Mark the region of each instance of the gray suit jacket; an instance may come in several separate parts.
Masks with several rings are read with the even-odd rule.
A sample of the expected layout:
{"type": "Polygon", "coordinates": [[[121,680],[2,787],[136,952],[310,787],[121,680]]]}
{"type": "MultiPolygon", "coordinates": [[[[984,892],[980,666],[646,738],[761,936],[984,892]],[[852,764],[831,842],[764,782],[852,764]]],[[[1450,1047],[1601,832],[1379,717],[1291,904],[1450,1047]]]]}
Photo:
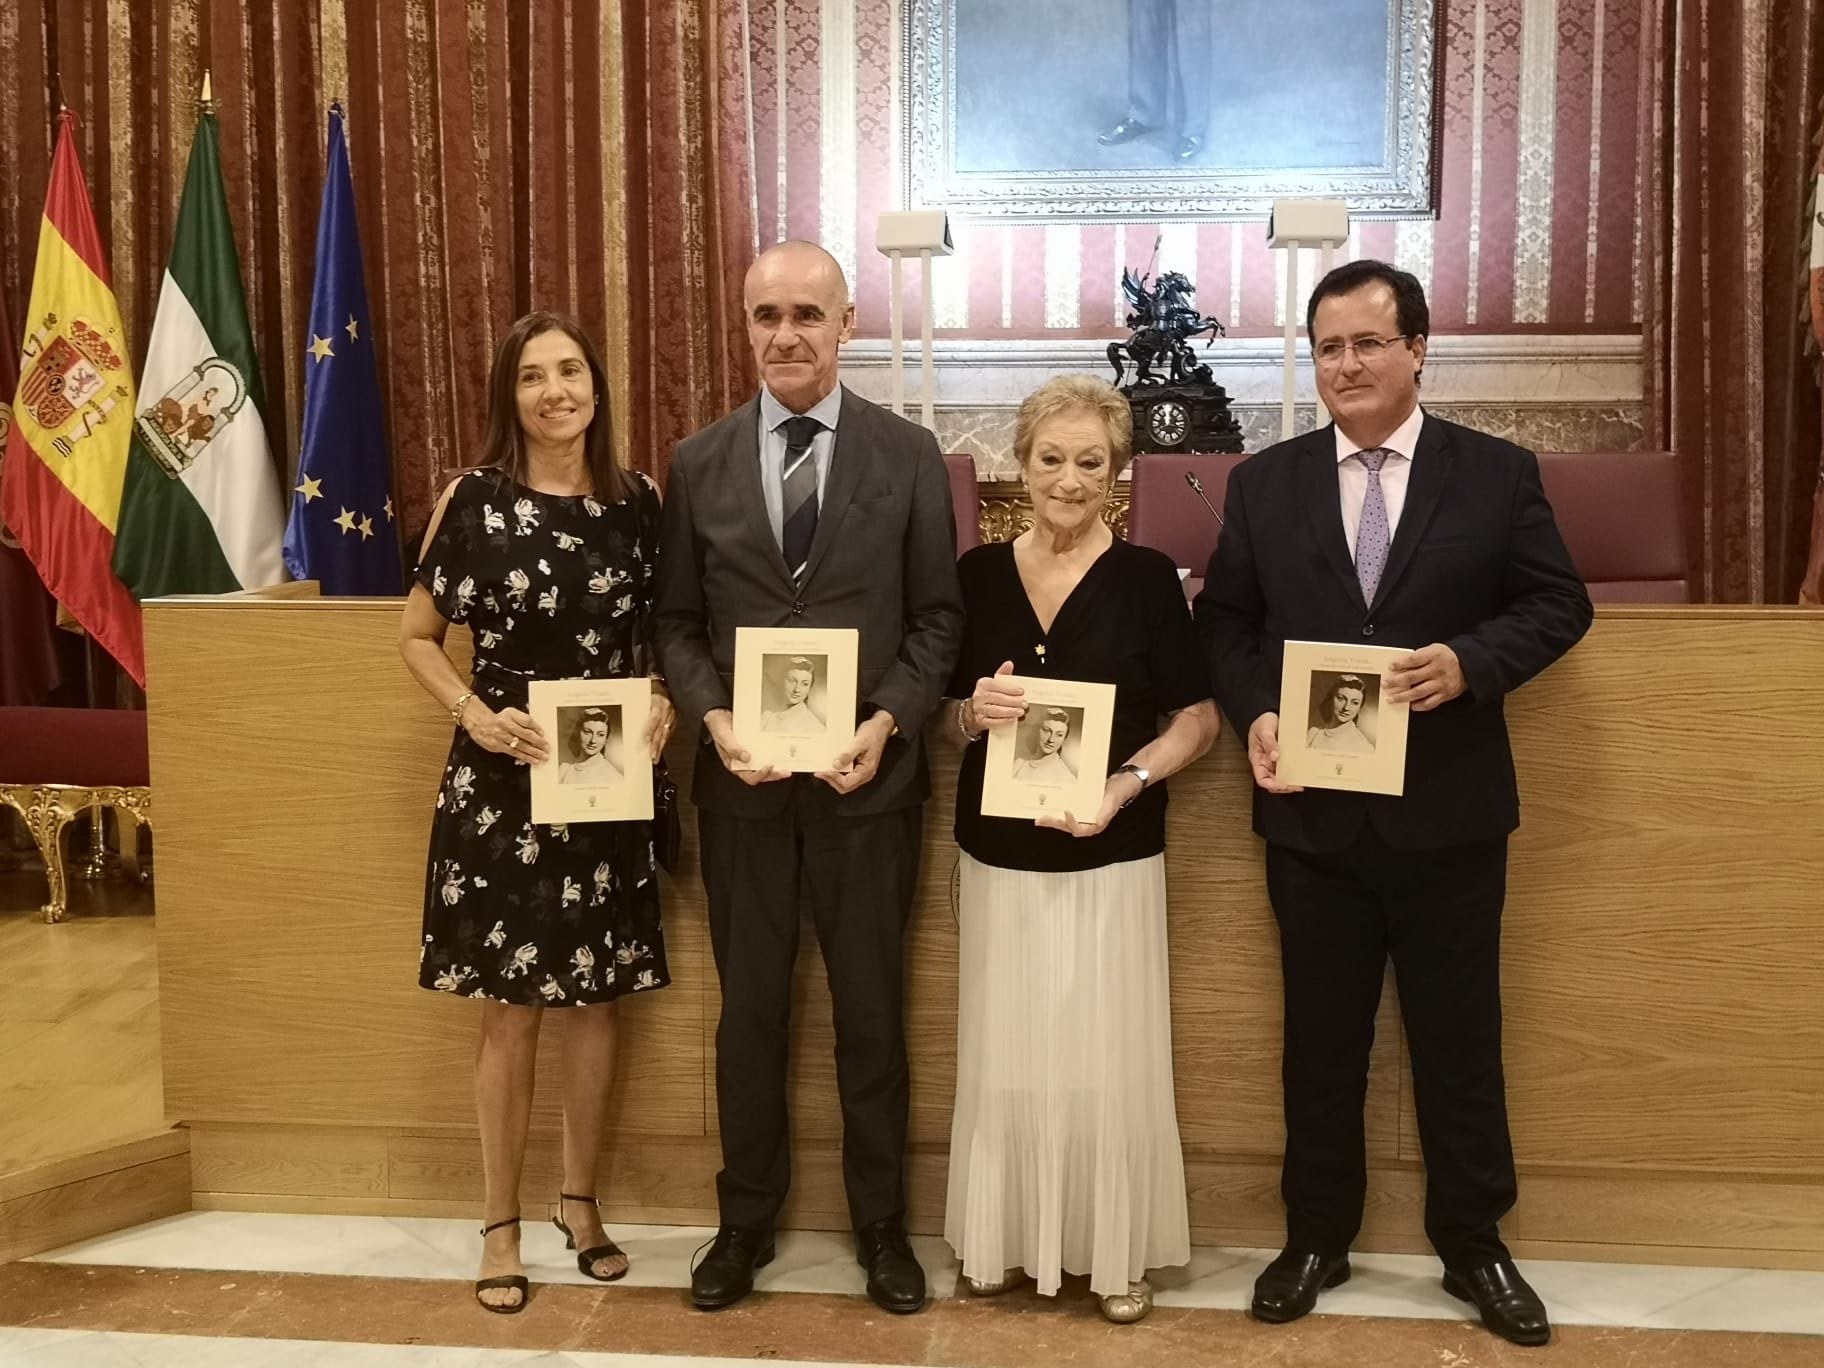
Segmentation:
{"type": "Polygon", "coordinates": [[[704,731],[693,784],[692,800],[706,810],[757,818],[779,813],[795,787],[835,815],[866,815],[919,804],[930,794],[929,775],[920,730],[947,686],[962,638],[963,610],[956,570],[955,528],[946,471],[933,434],[844,390],[820,514],[803,584],[794,583],[768,522],[761,484],[757,398],[678,445],[671,463],[664,508],[654,612],[655,649],[677,707],[691,723],[717,708],[731,708],[737,626],[859,629],[859,718],[881,709],[895,717],[900,734],[888,742],[876,778],[849,796],[804,779],[749,787],[723,768],[704,731]]]}

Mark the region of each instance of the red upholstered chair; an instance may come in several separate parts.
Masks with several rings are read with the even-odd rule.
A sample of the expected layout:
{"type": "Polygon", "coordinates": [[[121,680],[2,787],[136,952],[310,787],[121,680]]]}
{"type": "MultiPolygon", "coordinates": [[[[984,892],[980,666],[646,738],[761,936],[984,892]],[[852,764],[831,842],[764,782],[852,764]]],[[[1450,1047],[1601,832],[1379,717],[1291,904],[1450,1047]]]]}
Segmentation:
{"type": "Polygon", "coordinates": [[[980,500],[978,480],[974,458],[968,454],[945,454],[944,460],[948,474],[955,518],[957,553],[959,557],[980,543],[980,500]]]}
{"type": "Polygon", "coordinates": [[[1201,587],[1203,576],[1220,535],[1220,524],[1187,482],[1186,475],[1194,475],[1202,483],[1204,496],[1218,514],[1223,510],[1229,473],[1248,456],[1244,454],[1200,454],[1153,453],[1136,456],[1130,466],[1130,504],[1126,538],[1133,543],[1158,549],[1169,555],[1178,567],[1188,570],[1187,593],[1193,594],[1201,587]]]}
{"type": "Polygon", "coordinates": [[[1672,453],[1660,451],[1539,452],[1541,479],[1569,552],[1595,603],[1689,602],[1691,598],[1679,470],[1672,453]]]}
{"type": "MultiPolygon", "coordinates": [[[[42,855],[49,887],[43,914],[47,923],[62,921],[68,901],[61,840],[68,823],[82,811],[98,805],[113,806],[142,824],[150,821],[150,800],[146,713],[136,711],[103,709],[0,707],[0,801],[21,814],[42,855]]],[[[122,839],[130,858],[137,843],[122,839]]]]}

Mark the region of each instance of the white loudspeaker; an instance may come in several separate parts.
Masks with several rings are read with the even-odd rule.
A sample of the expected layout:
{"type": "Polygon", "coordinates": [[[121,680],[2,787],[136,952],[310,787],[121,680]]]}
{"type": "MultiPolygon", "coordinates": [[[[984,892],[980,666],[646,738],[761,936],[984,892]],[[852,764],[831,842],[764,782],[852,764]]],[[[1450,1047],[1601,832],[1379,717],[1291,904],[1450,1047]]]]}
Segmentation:
{"type": "Polygon", "coordinates": [[[876,221],[876,248],[891,261],[890,320],[893,413],[904,416],[903,326],[902,314],[903,259],[912,253],[920,257],[922,276],[921,309],[921,382],[922,422],[928,429],[934,427],[932,257],[951,255],[954,251],[947,214],[941,210],[881,212],[876,221]]]}

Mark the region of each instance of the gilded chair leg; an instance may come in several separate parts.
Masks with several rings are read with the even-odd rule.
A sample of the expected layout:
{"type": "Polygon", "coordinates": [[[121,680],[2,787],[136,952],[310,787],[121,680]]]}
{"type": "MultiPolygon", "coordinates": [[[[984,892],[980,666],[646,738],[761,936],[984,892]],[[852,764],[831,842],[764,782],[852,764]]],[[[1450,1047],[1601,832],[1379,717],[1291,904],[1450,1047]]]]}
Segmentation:
{"type": "Polygon", "coordinates": [[[48,843],[41,847],[44,857],[49,899],[43,909],[45,924],[55,924],[64,921],[67,909],[68,886],[63,852],[65,832],[74,815],[54,811],[48,843]]]}
{"type": "Polygon", "coordinates": [[[26,802],[20,810],[40,855],[46,875],[48,898],[42,909],[44,921],[48,924],[63,921],[67,906],[67,888],[62,857],[62,834],[75,813],[71,808],[58,800],[56,793],[47,787],[39,787],[26,792],[26,802]]]}

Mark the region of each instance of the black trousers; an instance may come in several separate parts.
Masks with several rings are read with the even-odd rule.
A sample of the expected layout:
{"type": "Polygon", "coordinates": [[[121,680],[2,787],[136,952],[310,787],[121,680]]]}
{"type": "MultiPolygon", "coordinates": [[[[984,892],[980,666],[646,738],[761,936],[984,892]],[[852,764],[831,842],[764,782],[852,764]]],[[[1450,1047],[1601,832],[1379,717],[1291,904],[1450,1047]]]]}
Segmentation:
{"type": "MultiPolygon", "coordinates": [[[[793,968],[799,945],[801,896],[809,902],[833,1000],[838,1088],[844,1124],[843,1173],[854,1228],[902,1215],[909,1090],[904,1028],[904,935],[910,916],[920,857],[921,806],[871,816],[803,818],[797,794],[778,817],[754,820],[700,811],[699,828],[713,952],[723,992],[715,1061],[723,1163],[717,1184],[722,1223],[770,1231],[789,1190],[791,1172],[786,1088],[793,968]]],[[[784,782],[801,786],[819,781],[800,776],[784,782]]]]}
{"type": "Polygon", "coordinates": [[[1501,1052],[1500,923],[1505,892],[1506,840],[1415,852],[1392,849],[1365,823],[1362,835],[1345,851],[1314,855],[1269,843],[1266,864],[1268,889],[1281,937],[1285,1017],[1283,1079],[1287,1144],[1282,1179],[1289,1247],[1335,1256],[1346,1251],[1360,1229],[1366,1186],[1363,1110],[1374,1025],[1387,959],[1392,957],[1411,1062],[1418,1128],[1427,1172],[1425,1231],[1447,1268],[1467,1270],[1508,1256],[1496,1227],[1517,1197],[1501,1052]]]}

